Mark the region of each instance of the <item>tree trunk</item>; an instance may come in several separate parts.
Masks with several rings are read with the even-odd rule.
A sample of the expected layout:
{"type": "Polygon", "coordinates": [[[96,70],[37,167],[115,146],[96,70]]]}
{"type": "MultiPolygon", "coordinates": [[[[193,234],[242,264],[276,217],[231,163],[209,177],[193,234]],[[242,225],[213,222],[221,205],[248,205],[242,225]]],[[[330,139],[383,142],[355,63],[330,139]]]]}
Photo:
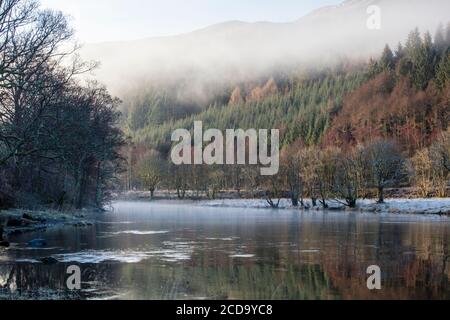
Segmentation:
{"type": "Polygon", "coordinates": [[[324,209],[328,209],[329,207],[325,198],[322,198],[322,200],[320,202],[322,206],[324,209]]]}
{"type": "Polygon", "coordinates": [[[271,198],[267,198],[266,200],[268,204],[269,204],[271,208],[276,209],[280,208],[279,207],[280,201],[280,198],[277,202],[276,204],[271,198]]]}
{"type": "Polygon", "coordinates": [[[301,208],[304,209],[305,209],[306,206],[305,205],[304,200],[302,195],[300,202],[301,208]]]}
{"type": "Polygon", "coordinates": [[[0,225],[0,241],[3,241],[3,229],[0,225]]]}
{"type": "Polygon", "coordinates": [[[296,186],[293,186],[291,189],[291,200],[292,204],[294,207],[298,207],[299,206],[299,202],[300,192],[296,186]]]}
{"type": "Polygon", "coordinates": [[[155,189],[150,189],[151,197],[152,200],[154,197],[154,195],[155,189]]]}
{"type": "Polygon", "coordinates": [[[384,204],[384,189],[383,187],[379,187],[378,190],[378,194],[379,198],[378,203],[382,204],[383,202],[384,204]]]}
{"type": "Polygon", "coordinates": [[[84,156],[82,156],[78,164],[78,167],[76,171],[75,180],[75,189],[74,204],[76,208],[77,209],[81,209],[82,199],[82,192],[84,176],[84,167],[83,169],[84,163],[84,156]]]}
{"type": "Polygon", "coordinates": [[[85,173],[83,172],[81,176],[81,180],[79,186],[80,186],[76,205],[76,209],[82,209],[83,205],[83,201],[84,195],[83,191],[85,187],[86,181],[85,173]]]}
{"type": "Polygon", "coordinates": [[[356,208],[357,200],[355,199],[349,199],[351,198],[347,199],[347,203],[349,208],[356,208]]]}
{"type": "Polygon", "coordinates": [[[101,184],[101,162],[99,161],[97,165],[97,169],[96,186],[96,196],[95,194],[96,206],[99,208],[101,208],[103,199],[101,184]]]}

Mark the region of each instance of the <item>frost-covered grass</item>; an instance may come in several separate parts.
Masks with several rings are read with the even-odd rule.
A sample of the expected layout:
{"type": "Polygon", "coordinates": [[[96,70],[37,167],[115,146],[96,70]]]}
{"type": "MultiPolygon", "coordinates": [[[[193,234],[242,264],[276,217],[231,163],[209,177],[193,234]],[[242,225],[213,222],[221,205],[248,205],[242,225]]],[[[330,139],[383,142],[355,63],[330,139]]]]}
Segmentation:
{"type": "Polygon", "coordinates": [[[360,206],[365,209],[369,211],[386,211],[392,213],[402,213],[425,214],[441,214],[450,215],[450,198],[432,198],[430,199],[387,199],[385,204],[378,204],[374,201],[364,200],[360,202],[360,206]]]}
{"type": "MultiPolygon", "coordinates": [[[[450,215],[450,198],[436,198],[432,199],[386,199],[385,204],[379,204],[374,200],[362,200],[358,201],[356,210],[372,212],[404,213],[419,214],[439,214],[450,215]]],[[[203,201],[196,202],[198,206],[218,207],[241,208],[264,208],[271,209],[270,205],[263,199],[223,199],[225,200],[203,201]]],[[[343,210],[348,209],[338,201],[329,201],[330,210],[343,210]]],[[[282,199],[280,202],[279,209],[294,209],[289,199],[282,199]]],[[[311,199],[304,202],[312,210],[323,210],[322,206],[312,207],[311,199]]]]}

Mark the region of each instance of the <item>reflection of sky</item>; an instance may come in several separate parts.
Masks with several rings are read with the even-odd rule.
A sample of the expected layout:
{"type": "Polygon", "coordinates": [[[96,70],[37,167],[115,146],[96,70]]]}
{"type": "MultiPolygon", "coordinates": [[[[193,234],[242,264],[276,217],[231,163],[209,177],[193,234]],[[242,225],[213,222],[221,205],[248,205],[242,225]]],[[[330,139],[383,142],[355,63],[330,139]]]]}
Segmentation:
{"type": "Polygon", "coordinates": [[[188,0],[74,0],[40,0],[44,6],[62,10],[73,18],[73,24],[77,30],[79,40],[83,42],[94,42],[118,40],[128,40],[156,36],[176,34],[187,32],[213,24],[229,20],[286,22],[295,20],[315,9],[328,5],[337,4],[342,0],[188,0]]]}
{"type": "MultiPolygon", "coordinates": [[[[208,207],[186,201],[173,204],[141,201],[137,202],[115,202],[112,211],[98,216],[99,223],[89,228],[50,228],[45,232],[29,233],[12,236],[10,240],[16,244],[5,253],[10,263],[0,263],[0,286],[10,277],[13,285],[45,292],[31,292],[33,297],[56,293],[64,287],[68,264],[77,264],[82,268],[83,291],[77,293],[83,296],[99,298],[150,299],[193,299],[206,298],[299,300],[304,299],[449,299],[448,283],[450,272],[444,258],[449,255],[448,236],[450,229],[450,219],[445,217],[418,215],[401,215],[382,213],[300,211],[296,209],[271,210],[267,209],[208,207]],[[380,265],[383,275],[383,289],[375,294],[367,289],[365,269],[371,265],[380,265]],[[24,247],[30,240],[42,237],[48,241],[50,250],[43,251],[24,247]],[[37,263],[39,259],[51,256],[62,262],[51,266],[37,263]]],[[[397,205],[394,200],[389,200],[389,205],[397,205]]],[[[4,293],[0,289],[0,301],[4,293]]]]}

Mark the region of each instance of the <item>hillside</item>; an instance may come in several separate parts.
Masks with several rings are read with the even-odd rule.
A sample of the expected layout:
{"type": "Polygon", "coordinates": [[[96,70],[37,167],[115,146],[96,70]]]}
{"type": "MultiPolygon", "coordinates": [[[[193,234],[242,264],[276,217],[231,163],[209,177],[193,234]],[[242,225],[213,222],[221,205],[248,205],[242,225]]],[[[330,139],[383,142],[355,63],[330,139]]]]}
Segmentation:
{"type": "MultiPolygon", "coordinates": [[[[134,144],[128,155],[131,175],[126,178],[134,186],[140,185],[140,170],[155,172],[165,187],[179,189],[179,178],[187,179],[184,186],[193,190],[203,191],[213,187],[219,190],[248,188],[255,190],[264,185],[268,188],[289,188],[291,161],[295,159],[306,166],[302,184],[307,185],[312,171],[318,170],[314,165],[323,161],[335,180],[329,185],[346,182],[352,184],[351,190],[364,190],[370,194],[376,183],[364,188],[359,183],[373,179],[361,180],[361,176],[376,168],[375,164],[362,164],[361,159],[374,148],[394,159],[402,159],[394,172],[385,173],[399,175],[390,185],[395,187],[419,184],[418,189],[423,197],[430,195],[445,195],[448,182],[448,157],[450,152],[448,134],[450,119],[450,24],[446,29],[442,26],[433,37],[429,32],[423,33],[416,29],[410,32],[406,40],[393,51],[387,44],[377,59],[370,59],[368,63],[348,62],[338,64],[333,68],[317,68],[313,71],[271,77],[257,82],[244,82],[225,92],[221,103],[217,102],[202,110],[181,116],[166,106],[174,106],[167,97],[160,97],[154,92],[144,96],[146,100],[135,100],[133,107],[128,109],[124,123],[134,144]],[[170,138],[172,132],[180,128],[193,129],[194,121],[202,121],[205,128],[215,128],[222,130],[232,128],[253,129],[280,128],[282,148],[282,166],[288,166],[277,176],[276,181],[265,182],[254,175],[254,168],[236,168],[195,166],[191,168],[172,168],[168,157],[172,146],[170,138]],[[360,168],[353,178],[338,176],[350,169],[360,168]],[[338,162],[344,165],[349,167],[339,168],[338,162]],[[352,186],[357,181],[359,187],[352,186]],[[419,173],[422,180],[417,180],[419,173]]],[[[322,171],[316,175],[322,177],[302,192],[311,195],[323,182],[322,171]]],[[[300,167],[291,174],[299,175],[300,167]]]]}
{"type": "Polygon", "coordinates": [[[292,67],[315,65],[329,65],[344,57],[351,59],[367,60],[370,56],[378,54],[387,42],[392,46],[405,39],[409,31],[416,27],[434,32],[439,23],[447,23],[450,4],[447,0],[424,1],[420,0],[348,0],[339,5],[323,8],[293,22],[283,23],[260,22],[250,23],[234,21],[219,24],[178,36],[151,38],[137,41],[104,43],[86,45],[81,53],[84,58],[98,61],[102,64],[95,73],[98,79],[106,84],[114,94],[119,94],[123,99],[127,92],[152,86],[164,87],[182,84],[183,89],[178,89],[181,99],[192,99],[204,103],[231,83],[250,81],[271,75],[275,72],[291,71],[292,67]],[[367,25],[368,16],[367,8],[371,5],[378,5],[382,11],[382,30],[368,30],[367,25]]]}

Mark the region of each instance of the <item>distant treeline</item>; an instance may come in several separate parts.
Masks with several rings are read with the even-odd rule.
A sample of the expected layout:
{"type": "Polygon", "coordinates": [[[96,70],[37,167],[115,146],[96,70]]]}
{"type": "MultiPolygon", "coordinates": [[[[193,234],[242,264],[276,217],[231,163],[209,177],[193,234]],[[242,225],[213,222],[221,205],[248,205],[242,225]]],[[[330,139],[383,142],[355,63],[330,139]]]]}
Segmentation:
{"type": "Polygon", "coordinates": [[[215,103],[203,111],[196,111],[185,117],[172,114],[163,119],[154,120],[161,103],[135,104],[140,107],[128,109],[124,125],[135,143],[128,151],[129,167],[123,180],[125,189],[147,189],[153,191],[159,187],[177,190],[180,198],[185,196],[187,190],[194,190],[194,194],[213,197],[221,190],[251,190],[266,193],[269,203],[277,205],[270,199],[289,194],[296,205],[304,197],[310,197],[326,206],[327,199],[338,198],[353,207],[357,199],[377,193],[380,201],[384,200],[384,188],[415,186],[419,197],[446,196],[450,175],[449,170],[450,56],[450,25],[445,28],[441,26],[433,38],[428,32],[422,35],[417,29],[411,32],[405,44],[400,44],[394,51],[387,45],[380,57],[365,65],[345,63],[330,69],[281,77],[274,77],[259,84],[243,84],[230,89],[225,103],[215,103]],[[263,178],[258,175],[258,168],[243,166],[172,166],[168,158],[171,147],[170,137],[173,130],[180,128],[192,129],[194,121],[203,121],[205,128],[280,129],[282,134],[282,169],[277,177],[263,178]],[[142,125],[135,127],[136,119],[140,119],[142,125]]]}
{"type": "Polygon", "coordinates": [[[96,83],[80,84],[76,76],[93,69],[93,64],[81,62],[74,53],[78,47],[72,44],[73,31],[62,13],[48,10],[40,10],[38,2],[33,0],[0,0],[0,207],[18,206],[33,207],[43,205],[51,205],[58,208],[69,206],[80,208],[84,206],[101,206],[116,174],[121,170],[120,148],[125,144],[122,132],[118,127],[119,115],[116,109],[120,101],[110,96],[105,88],[96,83]]]}

